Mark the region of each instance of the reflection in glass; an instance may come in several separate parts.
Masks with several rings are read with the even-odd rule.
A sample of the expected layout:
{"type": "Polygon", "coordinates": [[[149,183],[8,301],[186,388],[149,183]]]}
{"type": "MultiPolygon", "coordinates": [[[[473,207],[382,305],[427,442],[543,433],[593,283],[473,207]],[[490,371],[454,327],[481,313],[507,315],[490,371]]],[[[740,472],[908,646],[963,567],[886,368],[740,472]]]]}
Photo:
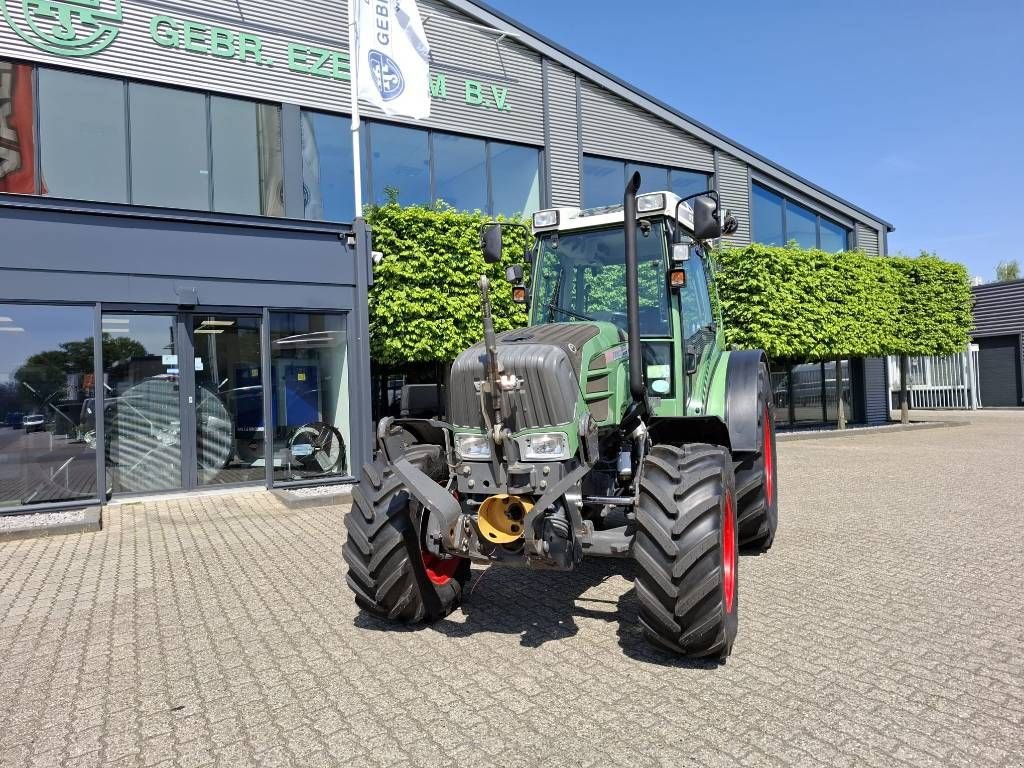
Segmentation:
{"type": "Polygon", "coordinates": [[[94,315],[91,307],[0,304],[0,508],[43,503],[93,498],[97,497],[95,446],[84,439],[82,424],[83,410],[94,394],[94,315]]]}
{"type": "Polygon", "coordinates": [[[351,123],[348,117],[303,111],[301,119],[301,143],[304,198],[304,218],[315,220],[350,221],[354,218],[353,159],[351,140],[351,123]]]}
{"type": "MultiPolygon", "coordinates": [[[[630,178],[634,172],[641,172],[641,184],[639,193],[669,190],[669,173],[667,168],[643,164],[631,163],[626,166],[626,179],[630,178]]],[[[619,197],[621,203],[622,190],[620,190],[619,197]]]]}
{"type": "Polygon", "coordinates": [[[128,203],[127,180],[125,90],[123,81],[46,68],[39,68],[40,151],[43,183],[47,194],[59,197],[85,199],[121,203],[128,203]]]}
{"type": "Polygon", "coordinates": [[[786,234],[787,242],[794,241],[802,248],[817,248],[817,214],[791,201],[786,202],[786,234]]]}
{"type": "Polygon", "coordinates": [[[707,191],[711,188],[711,179],[710,175],[697,172],[676,170],[672,170],[670,174],[670,190],[682,199],[690,195],[707,191]]]}
{"type": "Polygon", "coordinates": [[[204,210],[209,210],[209,172],[205,96],[199,93],[168,88],[131,83],[129,87],[131,122],[130,145],[132,202],[136,204],[204,210]]]}
{"type": "Polygon", "coordinates": [[[823,390],[822,367],[820,363],[806,363],[794,366],[791,370],[793,410],[795,422],[819,423],[824,420],[823,390]]]}
{"type": "Polygon", "coordinates": [[[387,204],[393,195],[402,206],[423,205],[431,202],[428,153],[428,132],[381,123],[372,123],[367,125],[372,151],[373,203],[380,205],[387,204]]]}
{"type": "Polygon", "coordinates": [[[589,156],[583,156],[583,208],[590,208],[608,205],[621,204],[622,200],[625,181],[625,167],[624,162],[589,156]]]}
{"type": "Polygon", "coordinates": [[[257,123],[257,106],[254,102],[222,97],[211,97],[210,103],[213,161],[213,178],[214,210],[223,212],[256,215],[261,214],[260,159],[260,146],[257,123]]]}
{"type": "Polygon", "coordinates": [[[435,187],[435,198],[460,211],[488,211],[486,161],[486,146],[483,140],[438,133],[433,136],[435,187]]]}
{"type": "Polygon", "coordinates": [[[789,392],[790,382],[790,375],[788,367],[781,369],[772,369],[770,375],[775,423],[780,426],[788,425],[790,421],[790,396],[789,392]]]}
{"type": "Polygon", "coordinates": [[[349,475],[348,448],[350,444],[346,326],[344,315],[296,312],[271,312],[272,387],[274,479],[281,481],[349,475]]]}
{"type": "Polygon", "coordinates": [[[490,141],[493,208],[492,213],[497,215],[516,216],[529,216],[540,208],[540,192],[539,151],[534,148],[490,141]]]}
{"type": "MultiPolygon", "coordinates": [[[[825,416],[826,421],[835,421],[838,417],[836,363],[832,361],[824,364],[825,396],[826,411],[825,416]]],[[[844,405],[845,418],[850,421],[854,416],[850,387],[849,360],[842,360],[839,390],[842,394],[844,405]]]]}
{"type": "Polygon", "coordinates": [[[32,67],[0,59],[0,130],[0,192],[27,194],[36,193],[34,137],[34,102],[32,80],[32,67]]]}
{"type": "Polygon", "coordinates": [[[265,479],[262,362],[260,343],[260,322],[258,318],[227,315],[198,315],[193,318],[193,340],[195,351],[195,379],[198,401],[196,425],[198,480],[200,485],[238,483],[265,479]]]}
{"type": "MultiPolygon", "coordinates": [[[[181,425],[179,395],[179,371],[174,316],[118,313],[104,313],[102,321],[104,344],[104,417],[106,450],[107,486],[113,492],[136,492],[170,490],[182,487],[181,466],[181,425]]],[[[88,410],[93,431],[95,415],[90,401],[88,410]]]]}
{"type": "Polygon", "coordinates": [[[848,246],[848,231],[840,225],[836,224],[822,217],[819,219],[820,225],[820,248],[825,251],[830,252],[838,252],[847,250],[848,246]]]}
{"type": "Polygon", "coordinates": [[[752,187],[752,219],[753,229],[752,234],[755,242],[771,245],[785,245],[783,222],[783,199],[778,195],[754,183],[752,187]]]}

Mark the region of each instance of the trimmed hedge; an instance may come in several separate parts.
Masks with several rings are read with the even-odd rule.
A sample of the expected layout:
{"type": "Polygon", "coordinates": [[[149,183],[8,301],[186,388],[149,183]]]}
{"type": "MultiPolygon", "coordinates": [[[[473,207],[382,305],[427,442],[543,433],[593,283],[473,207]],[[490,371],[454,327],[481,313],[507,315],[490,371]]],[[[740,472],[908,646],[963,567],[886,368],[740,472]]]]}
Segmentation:
{"type": "Polygon", "coordinates": [[[481,225],[492,218],[482,213],[462,213],[445,206],[403,208],[394,203],[369,209],[365,217],[373,230],[373,247],[385,256],[374,268],[374,281],[369,301],[371,357],[381,364],[453,360],[460,352],[480,340],[483,335],[478,284],[480,274],[487,274],[491,283],[491,295],[495,330],[500,332],[525,325],[527,320],[523,307],[512,302],[511,287],[504,276],[506,266],[523,263],[523,250],[530,237],[524,228],[505,227],[502,263],[493,265],[484,262],[479,238],[481,225]]]}
{"type": "MultiPolygon", "coordinates": [[[[753,246],[716,251],[713,258],[728,343],[747,348],[764,348],[773,359],[816,360],[895,354],[953,354],[968,343],[971,324],[971,296],[966,268],[924,253],[918,257],[870,257],[858,252],[833,253],[789,247],[753,246]]],[[[446,206],[405,208],[390,204],[368,210],[374,245],[385,257],[374,269],[375,282],[370,294],[371,355],[379,364],[394,365],[409,362],[449,361],[482,337],[477,280],[482,272],[491,278],[495,329],[499,332],[526,324],[525,310],[514,303],[503,272],[508,265],[520,263],[529,236],[524,228],[506,228],[502,264],[488,265],[483,260],[479,240],[480,226],[491,218],[481,213],[460,213],[446,206]]]]}
{"type": "Polygon", "coordinates": [[[714,257],[728,343],[747,348],[763,348],[772,358],[814,360],[895,354],[940,355],[961,351],[968,342],[971,323],[971,298],[967,272],[963,265],[945,262],[929,253],[913,258],[900,256],[879,258],[856,252],[830,253],[812,249],[753,245],[717,251],[714,257]]]}

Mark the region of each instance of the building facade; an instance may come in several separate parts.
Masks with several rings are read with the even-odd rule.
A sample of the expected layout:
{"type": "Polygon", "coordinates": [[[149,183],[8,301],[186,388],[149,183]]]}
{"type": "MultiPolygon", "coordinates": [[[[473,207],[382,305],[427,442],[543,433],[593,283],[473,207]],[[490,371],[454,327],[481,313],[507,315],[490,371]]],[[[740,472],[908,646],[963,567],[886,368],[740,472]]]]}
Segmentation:
{"type": "Polygon", "coordinates": [[[972,286],[974,328],[972,342],[978,346],[977,354],[979,399],[981,407],[1019,407],[1024,405],[1024,280],[1014,280],[972,286]]]}
{"type": "MultiPolygon", "coordinates": [[[[285,484],[346,479],[369,454],[371,436],[366,292],[371,279],[367,235],[354,213],[346,4],[290,0],[215,3],[208,0],[61,0],[42,5],[0,0],[0,417],[0,511],[95,501],[107,496],[239,483],[285,484]]],[[[639,169],[646,190],[668,188],[682,194],[714,188],[741,223],[729,244],[758,241],[885,254],[890,224],[687,117],[484,5],[466,0],[419,0],[432,52],[432,117],[420,124],[391,120],[367,107],[362,138],[364,197],[368,202],[445,203],[500,214],[526,214],[546,205],[601,205],[619,201],[627,173],[639,169]]],[[[860,421],[884,420],[888,415],[883,361],[789,367],[774,374],[779,420],[813,422],[832,418],[839,396],[860,421]]]]}

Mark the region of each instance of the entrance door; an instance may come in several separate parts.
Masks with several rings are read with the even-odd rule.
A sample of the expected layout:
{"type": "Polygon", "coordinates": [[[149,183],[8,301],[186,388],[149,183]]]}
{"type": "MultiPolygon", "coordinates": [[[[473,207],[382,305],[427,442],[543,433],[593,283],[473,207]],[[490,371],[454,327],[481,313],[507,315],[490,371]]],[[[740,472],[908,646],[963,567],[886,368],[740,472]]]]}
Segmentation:
{"type": "Polygon", "coordinates": [[[1015,407],[1021,405],[1020,337],[1016,335],[975,339],[979,345],[978,370],[981,403],[982,407],[1015,407]]]}
{"type": "Polygon", "coordinates": [[[194,452],[190,483],[200,486],[234,484],[265,480],[261,323],[260,317],[232,314],[195,312],[189,316],[190,334],[194,357],[191,369],[194,373],[194,452]]]}

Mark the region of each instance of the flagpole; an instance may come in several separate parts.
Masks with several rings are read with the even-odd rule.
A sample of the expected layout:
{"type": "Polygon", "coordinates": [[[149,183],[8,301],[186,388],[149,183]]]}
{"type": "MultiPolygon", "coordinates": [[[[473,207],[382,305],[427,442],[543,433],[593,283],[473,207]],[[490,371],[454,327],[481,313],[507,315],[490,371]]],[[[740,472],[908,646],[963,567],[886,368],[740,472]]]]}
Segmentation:
{"type": "Polygon", "coordinates": [[[351,95],[351,133],[353,160],[354,205],[356,218],[361,218],[363,214],[361,167],[360,121],[358,76],[359,52],[357,22],[359,0],[349,0],[348,4],[349,24],[350,87],[351,95]]]}

